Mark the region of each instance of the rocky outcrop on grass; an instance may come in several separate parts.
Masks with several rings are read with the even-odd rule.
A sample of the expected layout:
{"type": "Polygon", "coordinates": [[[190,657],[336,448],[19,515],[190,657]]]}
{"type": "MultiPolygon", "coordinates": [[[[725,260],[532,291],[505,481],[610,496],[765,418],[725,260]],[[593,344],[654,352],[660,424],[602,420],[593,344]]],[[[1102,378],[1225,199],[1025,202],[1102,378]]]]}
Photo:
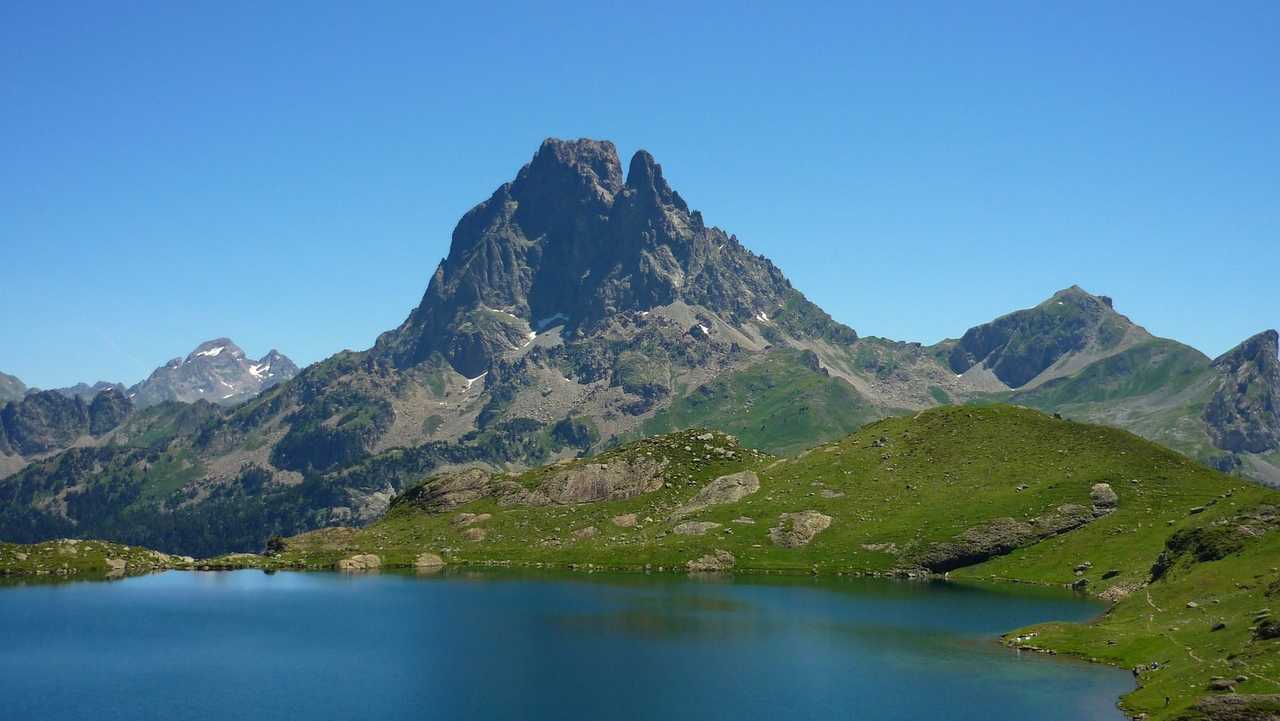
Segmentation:
{"type": "Polygon", "coordinates": [[[1199,699],[1188,711],[1177,717],[1176,721],[1280,721],[1280,694],[1233,694],[1209,696],[1199,699]]]}
{"type": "Polygon", "coordinates": [[[536,488],[523,492],[518,491],[500,496],[500,502],[507,504],[536,505],[562,505],[591,502],[623,500],[661,489],[664,483],[661,473],[666,464],[647,455],[608,463],[589,463],[571,466],[550,473],[536,488]]]}
{"type": "Polygon", "coordinates": [[[749,469],[739,472],[718,477],[705,486],[689,501],[671,514],[671,520],[677,520],[692,515],[715,505],[734,503],[759,490],[760,484],[758,476],[749,469]]]}
{"type": "Polygon", "coordinates": [[[696,559],[691,560],[686,563],[686,570],[691,573],[712,573],[732,570],[736,563],[735,557],[728,551],[721,549],[717,549],[710,553],[706,554],[696,559]]]}
{"type": "Polygon", "coordinates": [[[667,462],[648,456],[641,456],[604,463],[577,463],[554,469],[525,485],[509,477],[497,477],[483,470],[473,469],[439,475],[416,487],[408,490],[395,500],[395,504],[409,504],[430,512],[444,512],[486,497],[493,497],[503,506],[541,506],[624,500],[661,489],[665,484],[662,474],[667,462]]]}
{"type": "Polygon", "coordinates": [[[797,548],[809,544],[817,534],[829,527],[833,520],[831,516],[812,510],[791,513],[784,513],[780,515],[778,525],[769,530],[769,538],[775,545],[785,548],[797,548]]]}
{"type": "Polygon", "coordinates": [[[1065,504],[1048,513],[1028,521],[1021,521],[1008,517],[996,518],[984,524],[967,529],[950,541],[932,543],[922,550],[908,557],[908,564],[935,573],[942,573],[983,562],[995,557],[1005,555],[1016,549],[1083,526],[1096,518],[1092,509],[1076,504],[1065,504]]]}
{"type": "Polygon", "coordinates": [[[378,570],[382,565],[382,560],[378,555],[370,554],[359,554],[338,561],[335,565],[335,569],[339,571],[359,571],[378,570]]]}

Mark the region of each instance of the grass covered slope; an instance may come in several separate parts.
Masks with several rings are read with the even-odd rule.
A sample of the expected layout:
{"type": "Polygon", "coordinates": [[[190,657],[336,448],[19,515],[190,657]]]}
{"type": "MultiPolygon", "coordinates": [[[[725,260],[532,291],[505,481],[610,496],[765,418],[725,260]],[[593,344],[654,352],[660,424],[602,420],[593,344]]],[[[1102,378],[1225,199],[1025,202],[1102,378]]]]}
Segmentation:
{"type": "Polygon", "coordinates": [[[930,554],[964,533],[980,541],[990,522],[1006,518],[1016,524],[1056,517],[1067,504],[1085,525],[1044,545],[1036,562],[1001,570],[1009,577],[1048,583],[1075,582],[1074,568],[1084,557],[1075,546],[1089,547],[1115,540],[1087,578],[1098,588],[1106,564],[1123,570],[1111,583],[1136,582],[1156,558],[1165,540],[1193,507],[1206,505],[1231,490],[1235,502],[1258,501],[1273,494],[1205,468],[1127,432],[1058,420],[1031,410],[998,406],[982,408],[950,407],[878,421],[849,436],[785,460],[742,449],[733,438],[716,432],[688,431],[632,443],[595,458],[504,477],[495,480],[534,489],[552,471],[647,457],[664,462],[662,488],[605,502],[528,505],[511,496],[482,495],[462,504],[430,508],[406,502],[396,503],[384,519],[351,534],[342,551],[432,551],[458,561],[534,560],[553,563],[680,567],[697,555],[717,548],[733,553],[737,568],[847,572],[872,572],[927,567],[930,554]],[[675,513],[715,478],[745,470],[758,474],[759,490],[691,513],[675,513]],[[812,512],[831,518],[807,543],[784,547],[769,532],[784,525],[782,515],[812,512]],[[1107,482],[1120,497],[1117,509],[1095,517],[1091,489],[1107,482]],[[691,522],[718,524],[697,535],[677,531],[676,526],[691,522]],[[635,526],[618,526],[611,519],[636,513],[635,526]],[[464,525],[457,520],[462,513],[489,517],[464,525]],[[574,532],[595,527],[595,535],[574,532]],[[477,540],[475,527],[487,529],[477,540]]]}
{"type": "Polygon", "coordinates": [[[97,541],[82,541],[71,538],[28,545],[0,543],[0,576],[28,577],[37,576],[91,578],[111,578],[160,570],[192,567],[193,558],[174,556],[138,547],[97,541]]]}
{"type": "Polygon", "coordinates": [[[775,349],[745,368],[727,373],[676,399],[643,424],[644,435],[653,435],[691,427],[715,428],[736,435],[745,445],[777,453],[794,453],[820,442],[839,437],[884,414],[884,410],[872,404],[847,383],[822,372],[814,353],[783,348],[775,349]]]}

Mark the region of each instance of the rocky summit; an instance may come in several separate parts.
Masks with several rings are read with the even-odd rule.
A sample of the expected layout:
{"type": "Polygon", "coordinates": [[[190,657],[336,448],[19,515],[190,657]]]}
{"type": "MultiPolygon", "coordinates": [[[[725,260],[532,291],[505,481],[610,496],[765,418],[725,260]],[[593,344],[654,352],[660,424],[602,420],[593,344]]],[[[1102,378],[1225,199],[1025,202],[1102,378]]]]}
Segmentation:
{"type": "MultiPolygon", "coordinates": [[[[714,313],[717,321],[736,328],[765,322],[792,303],[807,304],[772,263],[742,247],[736,237],[710,225],[671,188],[654,158],[642,149],[632,157],[625,180],[615,146],[608,141],[548,139],[515,178],[466,214],[454,230],[449,254],[434,271],[422,301],[401,326],[379,338],[372,354],[406,368],[439,353],[464,376],[476,377],[505,354],[526,347],[539,334],[558,326],[564,339],[603,332],[620,313],[644,313],[678,303],[714,313]]],[[[853,331],[828,320],[815,330],[850,342],[857,338],[853,331]]]]}
{"type": "MultiPolygon", "coordinates": [[[[108,431],[90,412],[41,400],[38,407],[6,411],[15,419],[5,447],[43,450],[1,467],[8,474],[35,460],[0,486],[0,535],[33,542],[61,534],[104,538],[190,554],[260,550],[268,537],[336,525],[364,525],[382,516],[397,493],[437,475],[440,497],[541,498],[555,504],[584,488],[611,488],[609,479],[588,474],[561,487],[517,490],[495,475],[599,454],[628,441],[698,426],[732,434],[748,449],[795,454],[886,417],[916,414],[933,406],[1011,403],[1133,431],[1219,469],[1280,484],[1275,333],[1264,333],[1216,361],[1179,342],[1154,336],[1120,312],[1112,299],[1075,286],[932,346],[859,335],[807,300],[771,261],[750,251],[736,236],[707,223],[671,185],[658,162],[642,149],[624,169],[612,142],[547,139],[524,167],[461,218],[453,232],[448,255],[424,279],[427,291],[400,326],[382,334],[368,351],[339,353],[300,371],[276,352],[254,362],[227,338],[210,341],[165,365],[124,395],[135,409],[108,431]]],[[[777,526],[779,539],[820,524],[817,517],[797,516],[777,526]]],[[[1043,529],[1027,520],[1010,538],[1031,539],[1043,529]]]]}
{"type": "Polygon", "coordinates": [[[199,400],[228,405],[239,402],[296,375],[299,369],[292,361],[274,349],[259,360],[249,359],[237,345],[227,338],[219,338],[202,343],[184,358],[175,358],[156,370],[145,380],[128,389],[127,395],[138,407],[145,407],[168,401],[192,402],[199,400]]]}

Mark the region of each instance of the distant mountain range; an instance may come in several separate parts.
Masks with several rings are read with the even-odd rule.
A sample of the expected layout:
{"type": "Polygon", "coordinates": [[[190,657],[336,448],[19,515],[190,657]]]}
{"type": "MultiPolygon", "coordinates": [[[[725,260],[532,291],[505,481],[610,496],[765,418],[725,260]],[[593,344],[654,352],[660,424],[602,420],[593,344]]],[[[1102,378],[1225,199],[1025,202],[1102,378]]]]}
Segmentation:
{"type": "Polygon", "coordinates": [[[293,362],[274,349],[258,361],[247,360],[242,350],[227,338],[220,338],[201,344],[185,358],[175,358],[156,370],[145,380],[129,388],[122,384],[103,381],[43,391],[27,387],[14,376],[0,375],[0,477],[14,472],[27,461],[77,445],[98,445],[135,411],[170,402],[189,403],[205,400],[214,404],[233,405],[295,376],[299,370],[293,362]]]}
{"type": "Polygon", "coordinates": [[[147,379],[128,389],[127,396],[138,406],[143,408],[167,401],[191,402],[202,400],[224,405],[233,405],[297,375],[299,369],[291,360],[274,349],[258,360],[247,359],[242,349],[226,338],[218,338],[201,344],[184,358],[175,358],[153,372],[147,379]]]}
{"type": "MultiPolygon", "coordinates": [[[[859,336],[806,299],[773,264],[691,210],[647,151],[634,154],[626,174],[611,142],[550,140],[515,177],[462,217],[418,307],[365,352],[341,352],[298,373],[278,355],[251,362],[225,338],[202,345],[180,362],[176,359],[127,392],[139,407],[93,443],[38,461],[0,484],[0,539],[29,540],[65,535],[105,538],[198,555],[259,548],[268,536],[336,524],[360,524],[380,516],[395,492],[442,470],[468,466],[516,469],[598,451],[626,440],[696,425],[725,430],[763,451],[792,452],[843,435],[869,421],[944,404],[1011,402],[1125,428],[1213,465],[1265,482],[1280,483],[1280,353],[1275,332],[1263,332],[1215,361],[1176,341],[1158,338],[1116,311],[1111,300],[1076,287],[932,346],[859,336]],[[236,402],[234,408],[190,401],[236,402]]],[[[19,433],[8,448],[47,446],[19,433]]]]}

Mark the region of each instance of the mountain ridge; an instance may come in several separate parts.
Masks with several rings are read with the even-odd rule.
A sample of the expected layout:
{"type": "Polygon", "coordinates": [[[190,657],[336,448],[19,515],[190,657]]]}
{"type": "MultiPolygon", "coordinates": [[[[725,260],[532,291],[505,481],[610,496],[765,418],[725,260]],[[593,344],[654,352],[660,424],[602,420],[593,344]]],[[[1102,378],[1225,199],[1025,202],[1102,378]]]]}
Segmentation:
{"type": "MultiPolygon", "coordinates": [[[[1132,430],[1218,468],[1280,483],[1280,461],[1269,453],[1221,448],[1222,428],[1251,426],[1268,405],[1205,417],[1215,392],[1233,401],[1225,370],[1192,348],[1154,336],[1115,310],[1113,300],[1073,287],[932,346],[861,336],[806,299],[769,260],[746,249],[735,236],[708,224],[668,183],[659,164],[645,150],[633,154],[625,176],[612,142],[548,139],[514,177],[466,213],[453,231],[449,254],[434,268],[419,305],[367,350],[334,354],[233,408],[157,406],[136,413],[94,449],[72,449],[65,464],[43,459],[11,481],[17,492],[0,531],[45,534],[76,528],[108,538],[192,553],[257,549],[267,536],[335,524],[360,525],[382,516],[395,493],[431,474],[462,468],[516,470],[598,453],[629,440],[693,424],[735,432],[766,451],[798,451],[884,417],[917,413],[939,405],[1011,402],[1132,430]],[[110,480],[115,490],[94,505],[33,506],[38,498],[70,488],[95,489],[110,480]]],[[[240,358],[226,343],[218,354],[206,343],[173,367],[240,358]]]]}

